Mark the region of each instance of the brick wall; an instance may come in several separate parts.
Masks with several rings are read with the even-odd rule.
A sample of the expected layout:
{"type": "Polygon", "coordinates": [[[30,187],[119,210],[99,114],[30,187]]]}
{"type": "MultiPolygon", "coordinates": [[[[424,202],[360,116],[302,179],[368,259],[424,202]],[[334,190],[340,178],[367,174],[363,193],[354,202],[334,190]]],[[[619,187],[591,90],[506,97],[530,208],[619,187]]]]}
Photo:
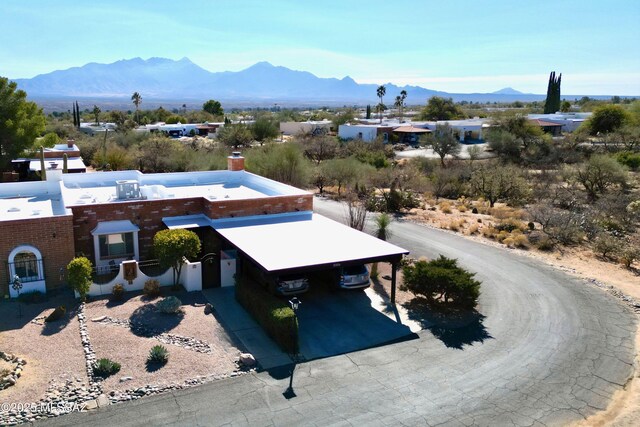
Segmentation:
{"type": "Polygon", "coordinates": [[[138,239],[141,259],[149,258],[153,243],[153,237],[156,232],[165,228],[161,218],[202,213],[213,219],[253,215],[270,214],[309,210],[313,210],[313,196],[309,194],[300,196],[281,196],[242,200],[220,200],[212,201],[202,198],[179,199],[173,200],[145,200],[73,207],[73,230],[76,253],[82,253],[95,261],[93,237],[91,232],[99,222],[121,220],[129,220],[140,228],[138,239]]]}
{"type": "Polygon", "coordinates": [[[55,217],[19,220],[13,221],[0,221],[0,295],[6,295],[9,290],[9,284],[8,258],[12,250],[21,245],[29,245],[39,249],[43,258],[47,289],[65,286],[66,280],[60,281],[59,269],[66,266],[74,256],[74,240],[71,216],[59,216],[55,217]]]}

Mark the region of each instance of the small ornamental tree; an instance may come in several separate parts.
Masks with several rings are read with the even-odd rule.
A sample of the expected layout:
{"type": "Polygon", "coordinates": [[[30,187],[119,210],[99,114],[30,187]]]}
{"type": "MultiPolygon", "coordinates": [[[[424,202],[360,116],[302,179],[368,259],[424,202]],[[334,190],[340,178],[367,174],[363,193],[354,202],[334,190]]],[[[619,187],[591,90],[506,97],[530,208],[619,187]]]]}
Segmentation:
{"type": "Polygon", "coordinates": [[[423,296],[430,302],[438,302],[449,305],[450,304],[469,309],[475,307],[480,293],[481,282],[474,279],[475,274],[467,271],[457,265],[457,260],[447,258],[441,255],[438,259],[430,261],[419,260],[412,264],[403,267],[403,284],[401,289],[423,296]]]}
{"type": "Polygon", "coordinates": [[[153,242],[154,251],[161,265],[165,267],[172,267],[174,274],[174,286],[179,283],[180,276],[183,263],[183,258],[195,258],[199,252],[201,247],[201,243],[197,235],[192,231],[181,229],[173,229],[171,230],[162,230],[155,234],[153,242]]]}
{"type": "Polygon", "coordinates": [[[91,278],[93,269],[91,261],[85,257],[76,257],[67,265],[68,277],[68,281],[73,290],[79,293],[82,300],[84,300],[90,288],[92,282],[91,278]]]}

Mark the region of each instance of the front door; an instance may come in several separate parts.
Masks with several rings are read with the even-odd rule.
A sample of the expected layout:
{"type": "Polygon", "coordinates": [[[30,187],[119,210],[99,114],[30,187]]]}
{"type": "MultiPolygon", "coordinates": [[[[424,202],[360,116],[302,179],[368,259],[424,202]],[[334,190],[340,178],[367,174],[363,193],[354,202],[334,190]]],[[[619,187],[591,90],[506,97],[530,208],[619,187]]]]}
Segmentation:
{"type": "Polygon", "coordinates": [[[209,288],[220,287],[220,275],[219,256],[215,253],[208,253],[201,258],[202,274],[202,285],[203,289],[209,288]]]}

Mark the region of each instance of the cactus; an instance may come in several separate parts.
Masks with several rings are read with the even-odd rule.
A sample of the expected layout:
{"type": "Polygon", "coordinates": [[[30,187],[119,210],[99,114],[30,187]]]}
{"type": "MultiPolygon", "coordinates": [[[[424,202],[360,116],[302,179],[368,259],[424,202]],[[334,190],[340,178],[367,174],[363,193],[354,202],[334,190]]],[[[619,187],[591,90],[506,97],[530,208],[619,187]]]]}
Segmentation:
{"type": "Polygon", "coordinates": [[[40,147],[40,156],[41,174],[41,178],[43,181],[46,180],[46,174],[44,156],[44,147],[40,147]]]}
{"type": "Polygon", "coordinates": [[[67,153],[63,153],[63,172],[64,174],[68,173],[68,157],[67,153]]]}

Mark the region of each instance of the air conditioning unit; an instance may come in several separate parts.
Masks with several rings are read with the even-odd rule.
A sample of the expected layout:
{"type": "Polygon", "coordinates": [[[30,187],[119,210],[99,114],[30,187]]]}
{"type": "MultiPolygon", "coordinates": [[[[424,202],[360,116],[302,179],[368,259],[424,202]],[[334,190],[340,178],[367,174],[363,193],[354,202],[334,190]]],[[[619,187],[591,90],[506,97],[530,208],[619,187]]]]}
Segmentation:
{"type": "Polygon", "coordinates": [[[138,181],[134,180],[121,180],[116,182],[116,195],[118,200],[123,200],[138,199],[141,197],[139,185],[138,181]]]}

